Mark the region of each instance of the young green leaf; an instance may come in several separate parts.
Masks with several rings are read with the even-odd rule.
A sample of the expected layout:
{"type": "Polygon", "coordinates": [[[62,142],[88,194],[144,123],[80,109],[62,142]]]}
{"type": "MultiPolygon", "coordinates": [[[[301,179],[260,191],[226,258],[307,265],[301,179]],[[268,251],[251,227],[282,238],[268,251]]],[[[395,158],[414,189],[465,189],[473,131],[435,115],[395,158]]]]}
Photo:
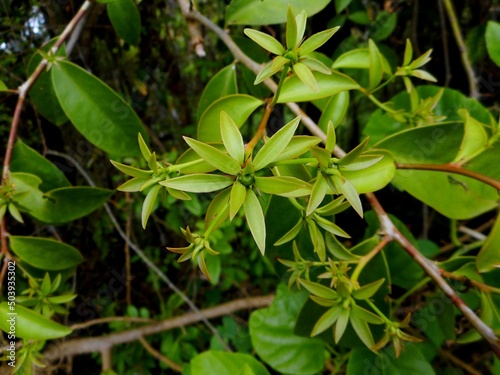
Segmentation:
{"type": "Polygon", "coordinates": [[[274,244],[274,246],[279,246],[288,242],[294,239],[299,233],[302,228],[303,222],[302,217],[290,230],[277,241],[274,244]]]}
{"type": "Polygon", "coordinates": [[[331,153],[332,153],[335,147],[336,143],[336,135],[335,128],[331,120],[328,123],[327,133],[327,137],[325,149],[331,153]]]}
{"type": "Polygon", "coordinates": [[[13,203],[9,203],[11,204],[8,204],[8,210],[11,216],[19,222],[22,223],[24,223],[23,219],[17,207],[13,203]]]}
{"type": "Polygon", "coordinates": [[[231,221],[238,212],[245,201],[247,192],[247,188],[240,183],[236,181],[233,185],[231,189],[230,202],[230,219],[231,221]]]}
{"type": "Polygon", "coordinates": [[[329,151],[319,147],[315,146],[310,149],[311,152],[315,158],[319,161],[320,165],[324,168],[328,168],[330,163],[331,155],[329,151]]]}
{"type": "Polygon", "coordinates": [[[305,287],[309,292],[316,296],[326,299],[334,300],[338,298],[338,294],[333,290],[332,289],[318,283],[317,283],[302,279],[299,280],[299,281],[301,285],[305,287]]]}
{"type": "Polygon", "coordinates": [[[297,28],[296,46],[299,46],[303,39],[306,27],[307,21],[307,13],[304,9],[295,17],[297,28]]]}
{"type": "Polygon", "coordinates": [[[382,155],[363,155],[359,157],[353,162],[345,165],[345,164],[342,165],[341,170],[345,170],[354,171],[366,169],[376,164],[384,158],[384,156],[382,155]]]}
{"type": "Polygon", "coordinates": [[[413,50],[411,42],[407,37],[406,41],[406,45],[405,48],[403,64],[404,67],[410,64],[411,61],[413,56],[413,50]]]}
{"type": "Polygon", "coordinates": [[[301,58],[301,63],[302,63],[307,66],[310,70],[319,72],[326,75],[331,75],[333,71],[329,68],[323,63],[321,61],[314,58],[308,58],[310,57],[302,59],[301,58]]]}
{"type": "Polygon", "coordinates": [[[312,147],[317,144],[321,142],[321,138],[312,136],[299,135],[297,136],[293,136],[289,143],[286,147],[274,161],[275,162],[282,160],[288,160],[293,159],[305,153],[312,147]]]}
{"type": "Polygon", "coordinates": [[[345,179],[344,180],[341,186],[341,190],[347,200],[358,214],[359,214],[360,217],[363,217],[363,210],[361,202],[358,194],[355,188],[349,180],[345,179]]]}
{"type": "Polygon", "coordinates": [[[211,224],[214,220],[217,220],[217,224],[215,225],[214,230],[219,226],[225,221],[229,214],[229,205],[231,188],[227,188],[218,193],[209,205],[206,212],[205,216],[204,229],[206,230],[211,224]]]}
{"type": "Polygon", "coordinates": [[[294,49],[297,45],[298,34],[297,25],[296,19],[293,13],[291,6],[289,5],[287,14],[286,33],[286,45],[288,50],[294,49]]]}
{"type": "Polygon", "coordinates": [[[191,174],[173,178],[160,182],[161,185],[171,188],[183,191],[197,193],[204,193],[211,192],[223,189],[233,184],[234,180],[234,177],[222,175],[204,174],[191,174]]]}
{"type": "Polygon", "coordinates": [[[297,63],[293,65],[293,70],[294,72],[300,80],[310,88],[313,92],[318,93],[319,89],[315,78],[313,74],[309,68],[304,64],[301,62],[297,63]]]}
{"type": "Polygon", "coordinates": [[[244,143],[239,129],[235,123],[225,111],[221,111],[220,117],[221,135],[223,143],[229,154],[233,159],[241,165],[244,161],[244,143]]]}
{"type": "Polygon", "coordinates": [[[369,138],[367,137],[357,146],[353,149],[339,161],[339,165],[347,165],[353,163],[357,158],[361,156],[361,155],[365,149],[369,141],[369,138]]]}
{"type": "Polygon", "coordinates": [[[257,171],[265,167],[276,159],[287,146],[292,138],[298,126],[300,121],[300,117],[296,117],[295,119],[290,122],[282,128],[267,141],[264,145],[259,151],[255,157],[253,161],[253,165],[256,171],[257,171]]]}
{"type": "Polygon", "coordinates": [[[127,181],[118,187],[117,186],[117,190],[127,192],[136,192],[141,191],[142,186],[147,182],[150,181],[150,177],[135,177],[127,181]]]}
{"type": "Polygon", "coordinates": [[[322,233],[317,227],[316,223],[311,220],[307,221],[311,241],[313,245],[314,251],[318,256],[321,261],[324,262],[326,258],[326,248],[324,238],[322,233]]]}
{"type": "Polygon", "coordinates": [[[232,175],[236,175],[240,172],[241,168],[240,164],[228,155],[220,151],[214,147],[207,144],[188,137],[184,137],[185,140],[191,148],[207,162],[219,170],[225,173],[232,175]]]}
{"type": "Polygon", "coordinates": [[[147,222],[150,215],[154,206],[157,196],[162,186],[158,185],[154,185],[151,189],[146,196],[142,208],[141,218],[142,226],[145,230],[147,222]]]}
{"type": "Polygon", "coordinates": [[[327,231],[337,236],[338,236],[346,238],[350,238],[350,237],[345,231],[335,224],[328,220],[320,216],[315,214],[314,216],[317,224],[327,231]]]}
{"type": "Polygon", "coordinates": [[[151,153],[141,133],[138,133],[138,142],[140,149],[142,155],[145,160],[148,161],[150,156],[151,156],[151,153]]]}
{"type": "Polygon", "coordinates": [[[372,324],[383,324],[384,320],[379,316],[361,307],[354,304],[352,307],[351,316],[355,316],[360,319],[372,324]]]}
{"type": "Polygon", "coordinates": [[[304,181],[294,177],[286,176],[274,176],[270,177],[255,177],[255,186],[261,191],[265,193],[270,194],[286,196],[296,196],[292,193],[297,192],[299,195],[298,196],[308,195],[310,191],[310,185],[304,181]]]}
{"type": "Polygon", "coordinates": [[[343,335],[347,326],[347,324],[349,321],[350,310],[346,309],[342,309],[340,312],[336,325],[334,333],[334,337],[336,345],[339,342],[343,335]]]}
{"type": "Polygon", "coordinates": [[[360,300],[371,298],[385,281],[385,279],[384,278],[363,286],[353,292],[353,297],[360,300]]]}
{"type": "Polygon", "coordinates": [[[366,321],[359,317],[357,313],[358,310],[354,309],[351,310],[350,319],[351,324],[355,331],[358,336],[361,340],[368,348],[372,348],[375,345],[372,334],[368,325],[366,321]]]}
{"type": "Polygon", "coordinates": [[[311,215],[322,202],[326,194],[328,188],[328,184],[320,171],[318,171],[315,183],[313,187],[307,208],[306,213],[307,216],[311,215]]]}
{"type": "Polygon", "coordinates": [[[280,55],[284,54],[285,50],[282,44],[274,38],[268,34],[252,29],[247,28],[243,30],[245,34],[256,43],[260,45],[263,48],[276,55],[280,55]]]}
{"type": "Polygon", "coordinates": [[[112,165],[123,173],[130,176],[134,177],[145,178],[149,178],[153,174],[153,170],[144,170],[133,167],[110,160],[110,161],[112,165]]]}
{"type": "Polygon", "coordinates": [[[319,214],[323,216],[327,216],[334,215],[344,210],[349,207],[349,206],[348,202],[345,206],[345,197],[341,196],[324,206],[317,208],[316,211],[319,214]]]}
{"type": "Polygon", "coordinates": [[[369,84],[368,88],[371,89],[375,88],[379,84],[382,79],[383,73],[383,66],[382,57],[375,43],[370,39],[368,44],[369,46],[369,55],[370,59],[369,74],[369,84]]]}
{"type": "Polygon", "coordinates": [[[342,310],[342,307],[338,305],[335,305],[325,312],[319,319],[313,328],[310,336],[316,336],[330,327],[336,322],[339,317],[342,310]]]}
{"type": "Polygon", "coordinates": [[[336,259],[346,261],[358,261],[360,257],[351,253],[351,251],[349,250],[341,243],[338,240],[334,235],[328,232],[326,235],[326,239],[325,243],[329,253],[333,255],[336,259]]]}
{"type": "Polygon", "coordinates": [[[329,40],[339,29],[340,27],[338,26],[333,28],[322,31],[313,35],[303,42],[300,48],[301,55],[304,55],[316,50],[329,40]]]}
{"type": "Polygon", "coordinates": [[[244,209],[247,222],[253,237],[263,256],[265,252],[266,233],[264,216],[261,205],[259,201],[254,192],[248,188],[246,197],[244,203],[244,209]]]}
{"type": "Polygon", "coordinates": [[[262,68],[260,72],[258,73],[254,82],[254,86],[260,83],[274,74],[276,72],[273,72],[272,68],[274,61],[275,60],[272,60],[265,64],[262,68]]]}

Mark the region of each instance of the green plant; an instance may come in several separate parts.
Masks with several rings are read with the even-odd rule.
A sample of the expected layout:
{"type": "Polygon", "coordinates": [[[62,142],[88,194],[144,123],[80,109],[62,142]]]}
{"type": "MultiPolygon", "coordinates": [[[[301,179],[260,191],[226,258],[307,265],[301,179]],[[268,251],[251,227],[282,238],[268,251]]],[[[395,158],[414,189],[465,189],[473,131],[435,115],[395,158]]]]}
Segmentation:
{"type": "MultiPolygon", "coordinates": [[[[233,28],[231,36],[180,0],[191,36],[196,37],[198,23],[215,32],[245,69],[237,80],[234,63],[220,70],[207,85],[200,99],[196,136],[184,136],[183,152],[169,151],[165,160],[149,144],[148,133],[132,108],[114,89],[66,58],[64,42],[92,4],[85,2],[63,33],[34,54],[28,65],[28,80],[17,90],[18,98],[6,150],[0,200],[2,255],[18,263],[18,274],[28,281],[15,300],[7,298],[0,306],[5,315],[15,306],[19,324],[15,336],[25,339],[17,369],[29,372],[32,364],[41,366],[42,342],[68,335],[72,330],[56,321],[55,314],[66,314],[74,296],[64,284],[84,258],[76,248],[52,239],[6,233],[10,217],[23,224],[27,216],[47,224],[70,223],[91,213],[109,199],[113,192],[93,186],[72,186],[61,170],[19,139],[14,146],[24,100],[28,92],[40,113],[56,125],[69,120],[83,137],[112,158],[112,165],[131,178],[119,186],[118,191],[145,194],[140,216],[143,229],[160,206],[185,208],[194,216],[181,231],[186,243],[167,245],[169,251],[180,255],[178,263],[190,260],[215,287],[225,266],[235,258],[258,263],[254,256],[260,251],[265,266],[286,282],[273,285],[277,292],[271,307],[265,298],[249,319],[249,336],[257,357],[249,354],[248,341],[234,339],[239,324],[227,321],[217,329],[206,318],[221,316],[223,310],[201,310],[124,234],[125,241],[177,295],[180,301],[169,300],[158,316],[167,320],[184,301],[194,312],[188,318],[204,322],[213,336],[212,350],[194,346],[194,337],[205,334],[195,327],[184,338],[177,332],[159,339],[162,347],[185,345],[186,352],[171,351],[174,361],[164,358],[144,341],[143,347],[170,368],[197,375],[216,368],[219,373],[269,374],[268,366],[280,373],[309,374],[323,372],[355,374],[401,367],[418,368],[419,373],[433,373],[445,340],[461,346],[484,339],[496,356],[500,356],[498,307],[499,227],[498,217],[487,238],[465,246],[458,238],[456,221],[476,218],[497,208],[500,175],[494,163],[499,153],[499,125],[494,111],[450,88],[416,84],[437,79],[423,68],[430,61],[431,49],[415,59],[411,42],[406,40],[402,60],[395,66],[383,42],[394,30],[396,14],[381,10],[372,22],[361,1],[334,1],[339,22],[369,23],[368,38],[353,48],[347,47],[357,36],[348,37],[333,59],[317,50],[337,35],[338,25],[305,38],[308,17],[321,11],[328,1],[305,4],[300,1],[233,1],[227,8],[225,22],[229,25],[285,24],[284,44],[261,30],[233,28]],[[390,185],[407,192],[451,221],[451,238],[458,248],[451,256],[443,256],[432,241],[417,240],[399,219],[387,213],[373,193],[390,185]],[[369,108],[362,138],[346,153],[339,145],[351,106],[358,101],[369,108]],[[286,103],[285,124],[273,134],[267,134],[276,106],[286,103]],[[249,57],[262,58],[262,51],[244,41],[235,43],[237,33],[244,34],[274,56],[259,64],[249,57]],[[321,113],[316,124],[295,102],[308,103],[321,113]],[[353,208],[353,225],[348,228],[337,222],[353,208]],[[386,101],[382,93],[389,87],[403,90],[386,101]],[[464,333],[456,335],[455,320],[465,317],[464,333]],[[411,295],[421,299],[422,311],[408,301],[411,295]],[[356,225],[367,227],[364,234],[353,234],[356,225]],[[231,245],[246,245],[237,256],[231,245]],[[254,241],[238,237],[237,233],[248,233],[254,241]],[[242,353],[220,352],[233,346],[242,353]],[[381,358],[389,358],[387,366],[381,364],[381,358]],[[230,340],[219,332],[231,332],[230,340]],[[362,206],[365,197],[371,209],[362,206]]],[[[130,0],[104,1],[114,30],[130,46],[139,44],[141,27],[135,3],[130,0]]],[[[250,267],[233,267],[226,284],[232,285],[264,273],[250,267]]],[[[498,63],[497,25],[491,20],[484,37],[492,60],[498,63]]],[[[127,329],[126,324],[150,318],[129,313],[125,323],[112,323],[113,330],[127,329]]],[[[110,344],[101,350],[103,370],[110,371],[110,344]]],[[[124,355],[117,367],[122,370],[131,357],[124,355]]],[[[10,324],[2,320],[0,327],[9,334],[10,324]]],[[[498,359],[488,359],[488,367],[498,366],[498,359]]],[[[454,9],[446,2],[451,21],[454,9]]],[[[47,349],[46,360],[56,358],[47,349]]]]}

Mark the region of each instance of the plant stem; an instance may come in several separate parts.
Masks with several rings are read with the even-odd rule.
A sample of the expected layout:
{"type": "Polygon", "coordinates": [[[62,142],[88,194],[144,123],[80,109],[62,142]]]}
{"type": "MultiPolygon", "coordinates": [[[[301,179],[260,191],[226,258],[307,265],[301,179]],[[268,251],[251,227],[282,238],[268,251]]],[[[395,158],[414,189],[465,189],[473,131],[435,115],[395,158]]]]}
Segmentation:
{"type": "Polygon", "coordinates": [[[388,236],[384,236],[380,242],[368,253],[360,258],[360,259],[350,278],[353,283],[356,283],[358,278],[360,274],[363,269],[373,257],[381,251],[390,241],[389,237],[388,236]]]}
{"type": "Polygon", "coordinates": [[[396,110],[393,109],[380,102],[376,97],[371,94],[366,92],[366,90],[360,90],[365,94],[366,94],[368,98],[380,108],[387,112],[392,114],[396,113],[396,110]]]}
{"type": "Polygon", "coordinates": [[[377,314],[379,317],[383,319],[384,323],[388,324],[392,324],[391,320],[386,317],[384,313],[382,313],[378,307],[369,299],[365,299],[367,300],[364,300],[377,314]]]}
{"type": "Polygon", "coordinates": [[[470,96],[474,98],[478,98],[479,94],[477,87],[477,80],[471,63],[468,56],[467,48],[462,35],[460,27],[452,1],[453,0],[442,0],[444,4],[456,42],[460,52],[462,61],[466,74],[469,84],[469,90],[470,96]]]}
{"type": "Polygon", "coordinates": [[[283,70],[279,80],[278,86],[274,95],[272,101],[270,105],[272,109],[274,108],[275,104],[276,104],[284,82],[287,76],[289,68],[289,66],[288,64],[283,67],[283,70]]]}
{"type": "Polygon", "coordinates": [[[252,154],[255,147],[260,139],[264,136],[269,118],[273,110],[272,104],[267,104],[263,116],[256,132],[250,142],[245,145],[245,160],[247,160],[252,154]]]}
{"type": "Polygon", "coordinates": [[[410,164],[396,163],[396,168],[401,169],[425,170],[434,171],[439,171],[446,172],[463,175],[477,180],[489,185],[500,191],[500,181],[494,179],[488,176],[479,173],[474,171],[469,170],[457,165],[449,163],[450,164],[410,164]]]}

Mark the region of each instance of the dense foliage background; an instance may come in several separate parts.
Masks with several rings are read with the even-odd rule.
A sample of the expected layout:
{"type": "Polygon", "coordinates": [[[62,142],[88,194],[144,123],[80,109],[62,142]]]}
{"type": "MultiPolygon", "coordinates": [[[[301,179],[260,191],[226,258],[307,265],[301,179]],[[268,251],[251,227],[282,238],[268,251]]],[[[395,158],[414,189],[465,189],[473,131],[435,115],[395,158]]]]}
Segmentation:
{"type": "MultiPolygon", "coordinates": [[[[233,62],[235,58],[215,34],[201,26],[205,56],[196,55],[188,28],[177,1],[137,1],[141,24],[140,40],[131,44],[123,40],[111,24],[105,4],[95,3],[87,14],[74,45],[66,44],[69,60],[101,79],[128,102],[144,125],[158,159],[173,163],[187,148],[182,136],[196,137],[200,96],[215,74],[233,62]]],[[[346,51],[366,47],[372,38],[393,69],[402,64],[407,38],[411,41],[415,58],[432,49],[432,60],[423,68],[437,79],[436,85],[474,96],[497,122],[500,102],[500,70],[487,52],[485,34],[488,21],[499,20],[500,4],[497,0],[453,0],[478,89],[473,93],[442,1],[332,1],[308,20],[306,36],[339,25],[341,29],[318,50],[333,61],[346,51]],[[338,12],[343,2],[350,5],[338,12]]],[[[102,207],[65,225],[47,224],[23,214],[24,225],[8,218],[8,231],[11,235],[51,237],[78,248],[85,260],[63,282],[58,293],[79,295],[66,305],[68,314],[56,314],[54,320],[68,326],[99,318],[127,316],[145,321],[116,321],[75,330],[70,338],[95,337],[126,330],[156,320],[182,315],[192,310],[120,237],[108,212],[102,207]]],[[[292,259],[291,248],[268,248],[262,257],[242,215],[214,232],[220,260],[209,266],[212,276],[211,283],[193,262],[177,263],[178,256],[164,248],[186,246],[180,228],[201,229],[211,194],[193,195],[190,201],[178,201],[169,196],[156,202],[145,230],[141,228],[141,210],[145,193],[115,192],[107,202],[124,232],[168,278],[200,308],[213,307],[238,298],[269,295],[288,282],[289,272],[276,258],[292,259]]],[[[398,301],[400,321],[409,313],[429,310],[431,327],[423,331],[414,325],[410,332],[425,340],[418,354],[440,374],[500,374],[500,364],[485,341],[458,344],[454,341],[471,326],[446,303],[447,314],[437,313],[430,302],[445,299],[436,286],[425,280],[422,270],[408,256],[397,260],[409,278],[393,286],[390,297],[398,301]]],[[[56,165],[73,186],[91,185],[114,190],[127,179],[109,163],[110,154],[92,145],[68,122],[57,123],[36,106],[31,95],[23,108],[17,137],[56,165]]],[[[451,259],[457,254],[476,255],[498,214],[494,209],[468,220],[452,220],[390,184],[376,194],[386,210],[399,220],[400,230],[416,238],[423,253],[437,262],[451,259]]],[[[8,88],[16,88],[25,81],[31,58],[42,45],[61,33],[83,2],[71,0],[17,1],[2,0],[0,31],[0,78],[8,88]]],[[[112,369],[118,374],[146,374],[171,373],[205,350],[224,348],[202,322],[147,337],[150,347],[135,339],[112,348],[112,369]],[[154,358],[152,350],[168,358],[154,358]]],[[[347,112],[337,128],[337,144],[349,151],[363,140],[377,105],[359,92],[352,92],[347,112]]],[[[225,14],[229,1],[197,1],[195,9],[228,32],[245,52],[261,63],[271,56],[244,35],[242,25],[225,25],[225,14]]],[[[242,311],[212,321],[228,345],[238,353],[255,353],[248,332],[249,311],[242,311]]],[[[336,216],[335,222],[352,236],[341,243],[349,248],[372,236],[378,230],[375,214],[368,212],[364,221],[351,209],[336,216]]],[[[51,363],[48,368],[55,373],[99,373],[103,360],[98,351],[92,354],[76,355],[68,361],[51,363]]],[[[279,199],[266,218],[266,229],[272,245],[296,219],[279,199]]],[[[349,343],[337,348],[330,337],[322,373],[361,373],[345,367],[349,360],[349,343]]],[[[4,91],[0,97],[0,155],[4,155],[17,96],[4,91]]],[[[252,73],[240,64],[235,67],[240,90],[264,100],[272,94],[266,87],[254,87],[252,73]]],[[[462,280],[452,284],[471,308],[484,315],[473,287],[462,280]]],[[[283,105],[276,106],[269,128],[276,131],[295,116],[283,105]]],[[[384,103],[406,88],[400,79],[376,91],[378,101],[384,103]]],[[[253,27],[284,41],[286,28],[283,23],[253,27]]],[[[262,112],[256,111],[241,132],[249,140],[258,126],[262,112]]],[[[144,159],[132,155],[112,159],[141,168],[148,168],[144,159]]],[[[426,366],[412,373],[413,361],[394,363],[400,374],[426,373],[426,366]]],[[[498,298],[494,293],[490,322],[499,334],[498,298]]],[[[300,106],[317,123],[322,112],[310,102],[300,106]]],[[[367,81],[367,70],[347,69],[343,72],[360,82],[367,81]]],[[[18,268],[17,291],[32,287],[18,268]]],[[[482,281],[498,289],[498,272],[487,275],[482,281]]],[[[396,374],[394,368],[382,366],[382,370],[364,368],[365,373],[396,374]]],[[[299,323],[319,318],[318,312],[299,317],[299,323]]],[[[299,308],[306,298],[303,294],[293,300],[299,308]]],[[[364,354],[359,351],[353,355],[361,362],[364,354]]],[[[273,373],[286,373],[275,368],[267,368],[273,373]]],[[[442,105],[454,104],[452,97],[442,105]]],[[[26,162],[21,158],[11,164],[26,162]]],[[[355,336],[352,328],[346,335],[355,336]]],[[[426,85],[425,80],[413,84],[426,85]]]]}

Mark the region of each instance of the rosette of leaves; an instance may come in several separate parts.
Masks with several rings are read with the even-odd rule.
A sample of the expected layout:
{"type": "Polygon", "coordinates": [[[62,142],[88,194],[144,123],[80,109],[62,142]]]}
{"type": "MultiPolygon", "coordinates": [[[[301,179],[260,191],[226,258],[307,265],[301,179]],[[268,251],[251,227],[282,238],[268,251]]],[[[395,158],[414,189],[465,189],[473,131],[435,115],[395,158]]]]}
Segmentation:
{"type": "Polygon", "coordinates": [[[312,73],[313,70],[327,75],[331,74],[331,70],[320,61],[312,57],[311,53],[328,41],[340,27],[331,28],[315,34],[304,41],[304,36],[306,25],[307,15],[304,10],[295,17],[290,6],[287,14],[286,35],[286,46],[282,45],[279,41],[269,35],[259,31],[251,29],[244,29],[245,34],[262,47],[277,56],[271,61],[266,64],[257,76],[254,84],[257,84],[278,72],[284,68],[285,73],[290,68],[304,84],[308,86],[315,92],[319,91],[316,81],[312,73]]]}
{"type": "Polygon", "coordinates": [[[20,193],[16,191],[15,185],[11,183],[10,178],[7,178],[4,183],[4,184],[0,186],[0,221],[2,220],[7,211],[8,211],[11,216],[19,222],[22,223],[24,222],[19,210],[14,203],[15,199],[15,195],[19,196],[19,195],[27,193],[20,193]]]}
{"type": "Polygon", "coordinates": [[[159,185],[159,182],[179,174],[179,169],[177,166],[169,165],[157,161],[156,153],[150,151],[140,133],[138,134],[138,141],[142,155],[150,169],[146,170],[140,169],[111,160],[111,163],[119,170],[132,178],[117,188],[117,190],[127,192],[141,192],[150,188],[143,203],[141,216],[143,229],[145,228],[155,202],[159,194],[163,194],[167,193],[177,199],[190,201],[191,197],[185,193],[165,186],[159,185]]]}
{"type": "Polygon", "coordinates": [[[295,177],[287,176],[265,176],[266,172],[271,170],[271,166],[276,160],[293,159],[301,155],[314,145],[320,142],[320,138],[314,137],[298,137],[291,142],[300,120],[298,117],[287,124],[275,134],[253,155],[253,150],[246,150],[243,139],[238,127],[226,112],[222,111],[220,117],[220,126],[223,146],[221,150],[212,145],[187,137],[183,137],[188,144],[205,162],[221,173],[194,173],[164,180],[159,183],[168,188],[186,192],[201,193],[215,192],[221,190],[211,203],[206,215],[204,239],[208,238],[211,232],[228,218],[232,220],[242,207],[251,233],[260,251],[264,254],[266,237],[264,214],[258,195],[262,193],[287,197],[297,197],[310,195],[311,186],[306,182],[295,177]]]}

